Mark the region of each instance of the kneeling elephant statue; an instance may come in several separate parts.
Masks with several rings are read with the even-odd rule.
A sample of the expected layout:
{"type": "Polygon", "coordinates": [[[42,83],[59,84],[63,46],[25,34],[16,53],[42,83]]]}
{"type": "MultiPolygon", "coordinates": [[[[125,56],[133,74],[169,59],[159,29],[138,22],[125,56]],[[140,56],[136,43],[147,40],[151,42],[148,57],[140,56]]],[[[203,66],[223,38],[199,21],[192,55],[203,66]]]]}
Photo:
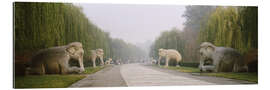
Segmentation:
{"type": "Polygon", "coordinates": [[[201,57],[199,68],[202,72],[203,71],[206,69],[211,70],[215,72],[240,72],[247,71],[247,67],[244,62],[243,57],[240,53],[235,50],[235,49],[227,47],[218,47],[208,42],[203,42],[200,46],[200,59],[201,57]],[[207,62],[210,60],[212,66],[209,66],[209,65],[205,67],[205,62],[207,62]]]}
{"type": "Polygon", "coordinates": [[[173,49],[159,49],[159,54],[158,65],[160,65],[160,61],[162,57],[165,57],[166,58],[165,67],[168,67],[169,61],[173,59],[176,60],[176,66],[179,67],[180,66],[179,63],[182,59],[182,58],[181,54],[177,51],[173,49]]]}
{"type": "Polygon", "coordinates": [[[84,71],[83,58],[84,51],[81,43],[79,42],[73,42],[69,44],[64,46],[53,47],[46,49],[41,50],[36,53],[32,58],[30,62],[30,67],[28,68],[29,74],[36,74],[40,75],[49,74],[59,74],[76,73],[80,73],[84,71]],[[69,60],[71,59],[78,60],[80,68],[76,67],[70,67],[69,64],[69,60]]]}

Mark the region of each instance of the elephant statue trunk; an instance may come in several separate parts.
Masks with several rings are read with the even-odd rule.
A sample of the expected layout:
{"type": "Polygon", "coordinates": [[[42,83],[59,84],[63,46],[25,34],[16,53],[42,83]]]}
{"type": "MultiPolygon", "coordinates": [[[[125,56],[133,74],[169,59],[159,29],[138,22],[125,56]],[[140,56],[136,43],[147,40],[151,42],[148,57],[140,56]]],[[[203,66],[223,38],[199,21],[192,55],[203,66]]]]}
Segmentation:
{"type": "Polygon", "coordinates": [[[83,62],[83,58],[80,58],[79,63],[81,70],[85,71],[83,62]]]}

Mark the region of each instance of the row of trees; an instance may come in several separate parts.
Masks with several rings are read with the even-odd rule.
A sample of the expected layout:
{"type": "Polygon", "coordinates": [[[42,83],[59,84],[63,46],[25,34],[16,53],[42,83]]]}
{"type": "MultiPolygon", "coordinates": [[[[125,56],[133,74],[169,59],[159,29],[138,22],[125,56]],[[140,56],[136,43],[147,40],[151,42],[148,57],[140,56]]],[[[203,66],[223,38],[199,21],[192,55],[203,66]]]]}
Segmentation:
{"type": "Polygon", "coordinates": [[[116,60],[119,59],[123,60],[138,59],[146,57],[146,52],[144,51],[140,48],[134,45],[129,43],[125,43],[123,40],[119,39],[113,39],[112,42],[111,47],[114,54],[112,57],[116,60]]]}
{"type": "Polygon", "coordinates": [[[104,50],[105,58],[113,57],[113,59],[117,59],[122,58],[126,55],[142,55],[140,54],[132,54],[135,53],[142,53],[141,50],[136,47],[121,40],[111,38],[108,32],[104,32],[90,21],[88,19],[83,13],[81,7],[75,6],[73,4],[65,3],[44,3],[26,2],[28,3],[22,2],[15,2],[14,5],[14,10],[15,14],[14,20],[15,20],[14,24],[15,54],[15,59],[16,61],[20,60],[25,61],[30,60],[31,56],[36,52],[41,49],[57,46],[65,45],[71,42],[82,42],[85,53],[85,60],[90,54],[90,50],[101,48],[104,50]]]}
{"type": "Polygon", "coordinates": [[[158,48],[174,49],[178,50],[182,54],[184,62],[193,62],[198,63],[199,59],[198,49],[201,42],[210,42],[218,46],[222,46],[235,48],[243,54],[247,52],[252,49],[258,49],[258,11],[257,7],[225,7],[203,6],[186,6],[185,14],[181,17],[186,17],[186,22],[184,23],[185,27],[183,30],[178,30],[174,28],[171,30],[163,32],[161,34],[155,41],[151,48],[150,56],[153,57],[158,58],[158,48]]]}
{"type": "Polygon", "coordinates": [[[200,34],[200,41],[206,41],[211,42],[218,46],[224,46],[231,47],[237,49],[242,53],[246,53],[247,52],[251,49],[257,49],[258,47],[258,9],[255,7],[218,7],[211,15],[206,24],[201,27],[200,34]]]}

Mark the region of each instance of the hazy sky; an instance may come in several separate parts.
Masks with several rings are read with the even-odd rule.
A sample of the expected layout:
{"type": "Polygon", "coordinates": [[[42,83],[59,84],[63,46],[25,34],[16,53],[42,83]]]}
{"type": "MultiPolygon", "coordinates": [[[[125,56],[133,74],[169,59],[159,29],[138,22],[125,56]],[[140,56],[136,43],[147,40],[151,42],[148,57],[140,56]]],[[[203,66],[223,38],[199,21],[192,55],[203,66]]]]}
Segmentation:
{"type": "Polygon", "coordinates": [[[154,41],[156,37],[158,37],[160,33],[161,32],[165,30],[169,30],[174,27],[181,29],[183,28],[183,22],[186,20],[182,17],[181,17],[185,10],[185,6],[167,5],[135,5],[103,4],[74,4],[76,5],[80,5],[83,9],[83,11],[90,20],[100,28],[105,31],[110,33],[111,37],[116,38],[120,38],[126,41],[134,44],[139,43],[143,43],[147,41],[148,40],[154,41]]]}

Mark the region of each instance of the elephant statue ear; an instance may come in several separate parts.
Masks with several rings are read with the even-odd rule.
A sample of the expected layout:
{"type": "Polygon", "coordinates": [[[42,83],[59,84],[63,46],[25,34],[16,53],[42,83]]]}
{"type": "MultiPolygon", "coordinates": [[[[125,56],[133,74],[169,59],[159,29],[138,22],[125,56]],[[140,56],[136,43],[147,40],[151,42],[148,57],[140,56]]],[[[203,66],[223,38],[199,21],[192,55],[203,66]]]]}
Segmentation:
{"type": "Polygon", "coordinates": [[[73,55],[75,54],[75,50],[76,51],[74,46],[69,46],[66,50],[67,52],[73,55]]]}
{"type": "Polygon", "coordinates": [[[207,48],[207,51],[212,52],[216,51],[215,50],[215,46],[211,44],[209,44],[207,48]]]}

